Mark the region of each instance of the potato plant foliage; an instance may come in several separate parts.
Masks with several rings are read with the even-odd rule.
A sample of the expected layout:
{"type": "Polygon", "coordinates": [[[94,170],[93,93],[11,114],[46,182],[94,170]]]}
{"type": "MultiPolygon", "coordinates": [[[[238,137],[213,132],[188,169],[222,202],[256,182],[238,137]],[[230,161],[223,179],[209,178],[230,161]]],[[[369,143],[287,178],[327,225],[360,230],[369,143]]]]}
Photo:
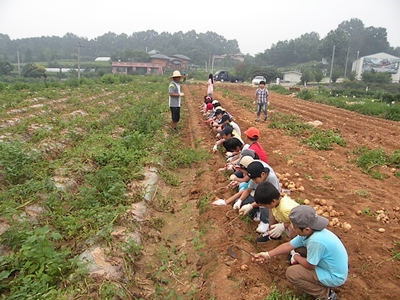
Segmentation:
{"type": "MultiPolygon", "coordinates": [[[[4,124],[0,128],[0,209],[4,231],[0,236],[0,292],[6,299],[49,299],[88,298],[90,293],[88,286],[99,284],[86,277],[86,268],[76,259],[89,242],[113,247],[127,253],[127,260],[132,266],[125,268],[126,277],[130,278],[135,261],[134,256],[139,256],[141,247],[131,241],[124,245],[113,245],[111,233],[115,225],[129,226],[133,231],[137,225],[134,220],[126,220],[124,216],[131,204],[138,200],[127,196],[130,182],[143,179],[145,166],[156,166],[166,174],[180,166],[189,166],[209,155],[204,151],[183,147],[176,136],[165,137],[164,124],[168,124],[169,116],[167,89],[169,81],[164,77],[141,77],[108,75],[103,78],[75,81],[71,78],[62,83],[50,83],[47,87],[42,83],[25,83],[3,84],[0,100],[0,116],[4,124]],[[26,207],[40,212],[35,216],[28,215],[26,207]],[[61,184],[56,182],[62,178],[61,184]]],[[[116,295],[124,299],[125,290],[108,282],[96,286],[100,298],[110,299],[116,295]]]]}

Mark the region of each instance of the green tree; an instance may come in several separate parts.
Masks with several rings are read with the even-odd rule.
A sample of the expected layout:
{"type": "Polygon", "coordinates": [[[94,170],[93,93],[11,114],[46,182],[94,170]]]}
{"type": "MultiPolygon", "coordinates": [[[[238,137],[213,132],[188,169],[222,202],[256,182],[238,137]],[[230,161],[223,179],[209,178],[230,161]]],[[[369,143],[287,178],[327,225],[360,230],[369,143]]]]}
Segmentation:
{"type": "Polygon", "coordinates": [[[366,28],[364,32],[363,39],[362,47],[360,52],[360,56],[363,56],[381,52],[387,52],[389,49],[389,44],[387,40],[387,33],[385,28],[376,28],[371,26],[371,27],[366,28]]]}
{"type": "Polygon", "coordinates": [[[7,61],[0,61],[0,75],[8,75],[12,72],[14,68],[12,64],[7,61]]]}
{"type": "Polygon", "coordinates": [[[28,63],[27,65],[26,63],[22,69],[21,75],[24,77],[31,77],[35,78],[46,77],[46,72],[45,67],[42,66],[37,64],[32,63],[28,63]]]}
{"type": "Polygon", "coordinates": [[[338,29],[330,31],[327,36],[323,39],[319,49],[320,54],[329,61],[331,61],[334,47],[335,45],[334,63],[343,67],[345,66],[346,59],[349,42],[349,38],[346,32],[339,28],[338,29]]]}
{"type": "Polygon", "coordinates": [[[302,75],[300,79],[302,84],[304,85],[305,84],[310,81],[312,81],[312,74],[310,70],[302,70],[302,75]]]}
{"type": "Polygon", "coordinates": [[[342,74],[343,74],[342,70],[344,69],[337,65],[335,66],[333,67],[335,68],[333,68],[331,77],[332,83],[336,83],[337,79],[339,79],[341,75],[342,74]]]}
{"type": "Polygon", "coordinates": [[[321,69],[317,68],[314,72],[314,77],[316,82],[319,83],[320,83],[323,78],[323,73],[321,69]]]}
{"type": "Polygon", "coordinates": [[[350,72],[349,72],[347,76],[348,79],[352,82],[355,80],[356,76],[356,72],[354,71],[350,72]]]}
{"type": "Polygon", "coordinates": [[[367,71],[363,72],[362,77],[362,81],[366,83],[377,83],[381,84],[386,83],[390,83],[392,79],[390,74],[385,72],[376,72],[373,68],[371,71],[367,71]]]}
{"type": "Polygon", "coordinates": [[[25,57],[24,61],[25,63],[32,62],[33,62],[32,51],[32,49],[31,48],[27,48],[24,52],[24,59],[25,57]]]}
{"type": "Polygon", "coordinates": [[[352,18],[350,21],[343,21],[343,22],[339,24],[338,28],[344,31],[347,35],[349,39],[349,61],[353,61],[357,59],[357,54],[361,49],[362,48],[364,32],[365,30],[363,22],[361,20],[356,18],[352,18]]]}

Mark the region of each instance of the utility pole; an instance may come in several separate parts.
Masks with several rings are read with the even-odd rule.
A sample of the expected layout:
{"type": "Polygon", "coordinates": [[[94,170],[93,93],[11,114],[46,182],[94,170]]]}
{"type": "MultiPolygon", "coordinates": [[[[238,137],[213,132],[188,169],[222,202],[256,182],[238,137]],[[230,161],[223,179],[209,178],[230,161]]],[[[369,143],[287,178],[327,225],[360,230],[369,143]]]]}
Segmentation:
{"type": "Polygon", "coordinates": [[[17,46],[17,55],[18,69],[18,75],[21,76],[20,69],[20,63],[19,50],[19,46],[17,46]]]}
{"type": "Polygon", "coordinates": [[[78,81],[80,78],[80,48],[83,47],[80,43],[79,41],[77,45],[78,49],[77,61],[78,67],[78,81]]]}
{"type": "Polygon", "coordinates": [[[346,60],[345,67],[344,77],[346,77],[347,70],[348,62],[349,51],[350,47],[348,47],[347,52],[346,60]]]}
{"type": "Polygon", "coordinates": [[[332,55],[331,66],[329,80],[329,84],[331,84],[332,80],[332,74],[333,66],[334,58],[335,48],[335,44],[333,47],[333,53],[332,55]]]}
{"type": "Polygon", "coordinates": [[[214,74],[214,66],[215,56],[213,53],[212,60],[212,68],[211,71],[212,69],[211,73],[214,74]]]}
{"type": "Polygon", "coordinates": [[[359,74],[361,74],[361,72],[359,73],[358,69],[359,67],[359,51],[357,51],[357,56],[356,63],[357,61],[356,68],[356,78],[359,79],[357,78],[359,74]]]}

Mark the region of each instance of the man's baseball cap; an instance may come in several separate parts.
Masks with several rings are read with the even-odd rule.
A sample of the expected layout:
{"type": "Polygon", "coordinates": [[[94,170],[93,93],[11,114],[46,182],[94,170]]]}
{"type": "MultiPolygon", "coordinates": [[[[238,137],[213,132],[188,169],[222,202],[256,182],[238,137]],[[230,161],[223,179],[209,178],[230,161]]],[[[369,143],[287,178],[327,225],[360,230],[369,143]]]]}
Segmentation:
{"type": "Polygon", "coordinates": [[[219,132],[220,135],[228,135],[233,133],[233,128],[230,126],[225,126],[222,131],[219,132]]]}
{"type": "Polygon", "coordinates": [[[265,167],[264,166],[261,162],[257,161],[252,161],[248,166],[246,171],[250,179],[254,179],[260,177],[263,172],[269,175],[270,169],[265,167]]]}
{"type": "Polygon", "coordinates": [[[260,134],[258,129],[254,127],[250,127],[244,132],[247,137],[250,138],[259,138],[260,136],[260,134]]]}
{"type": "Polygon", "coordinates": [[[327,218],[319,216],[317,214],[313,208],[307,205],[299,205],[291,210],[289,217],[290,220],[293,225],[298,228],[308,228],[319,231],[327,227],[329,221],[327,218]]]}

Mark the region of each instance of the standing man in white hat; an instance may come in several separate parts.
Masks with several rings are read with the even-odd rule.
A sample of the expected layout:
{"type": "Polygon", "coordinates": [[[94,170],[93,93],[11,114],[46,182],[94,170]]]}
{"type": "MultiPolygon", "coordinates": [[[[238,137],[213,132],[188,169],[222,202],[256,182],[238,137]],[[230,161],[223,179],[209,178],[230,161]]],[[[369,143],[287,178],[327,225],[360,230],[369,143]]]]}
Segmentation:
{"type": "Polygon", "coordinates": [[[175,70],[172,75],[172,76],[168,78],[172,80],[169,85],[169,105],[171,112],[171,128],[176,134],[177,132],[177,123],[179,122],[180,118],[180,113],[181,97],[185,96],[184,95],[181,91],[180,81],[183,76],[181,74],[178,70],[175,70]]]}

